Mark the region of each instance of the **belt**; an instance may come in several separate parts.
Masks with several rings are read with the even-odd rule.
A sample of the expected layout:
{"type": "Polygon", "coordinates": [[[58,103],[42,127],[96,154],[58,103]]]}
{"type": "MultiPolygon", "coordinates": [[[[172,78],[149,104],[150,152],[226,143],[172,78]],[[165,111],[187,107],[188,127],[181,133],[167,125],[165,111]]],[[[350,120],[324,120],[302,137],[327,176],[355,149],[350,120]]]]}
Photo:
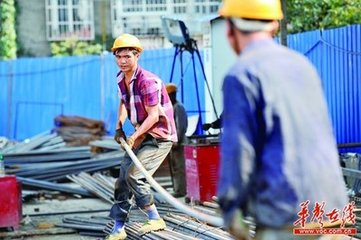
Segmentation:
{"type": "Polygon", "coordinates": [[[171,142],[170,140],[166,139],[161,139],[155,138],[150,134],[146,134],[146,136],[144,140],[145,141],[151,141],[155,140],[157,143],[170,142],[171,142]]]}

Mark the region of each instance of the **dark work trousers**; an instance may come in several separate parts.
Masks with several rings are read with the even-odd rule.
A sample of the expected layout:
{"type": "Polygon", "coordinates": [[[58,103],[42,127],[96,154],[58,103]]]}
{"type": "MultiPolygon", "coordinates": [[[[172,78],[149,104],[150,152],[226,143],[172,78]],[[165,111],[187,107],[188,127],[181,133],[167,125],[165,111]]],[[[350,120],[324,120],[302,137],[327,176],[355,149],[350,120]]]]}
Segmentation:
{"type": "MultiPolygon", "coordinates": [[[[146,180],[144,176],[135,165],[127,153],[126,153],[123,160],[121,162],[119,176],[115,184],[114,203],[110,211],[110,217],[117,220],[126,221],[132,205],[133,196],[136,203],[139,208],[144,209],[144,207],[154,203],[154,199],[150,189],[150,185],[146,180]]],[[[147,137],[134,152],[137,157],[147,171],[152,175],[155,173],[169,152],[172,146],[172,141],[161,141],[157,140],[152,137],[147,137]]]]}
{"type": "Polygon", "coordinates": [[[177,146],[172,148],[170,155],[169,161],[174,191],[174,196],[179,197],[186,195],[186,188],[185,167],[184,148],[181,144],[177,146]]]}

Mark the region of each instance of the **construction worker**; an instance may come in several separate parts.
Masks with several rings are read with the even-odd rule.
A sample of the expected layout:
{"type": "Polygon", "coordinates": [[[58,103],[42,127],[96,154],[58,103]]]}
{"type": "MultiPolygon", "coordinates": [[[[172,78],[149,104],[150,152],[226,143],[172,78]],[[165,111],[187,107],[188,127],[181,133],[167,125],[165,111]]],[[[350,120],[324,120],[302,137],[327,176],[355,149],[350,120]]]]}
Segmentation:
{"type": "Polygon", "coordinates": [[[295,236],[292,229],[300,226],[299,216],[308,217],[300,220],[310,221],[312,215],[319,211],[315,222],[317,226],[322,219],[329,220],[326,214],[336,209],[341,218],[344,209],[348,204],[346,190],[339,163],[336,145],[319,76],[313,66],[303,55],[275,43],[272,38],[279,25],[278,21],[283,18],[280,0],[224,0],[218,13],[225,19],[226,35],[230,46],[239,57],[225,76],[223,84],[223,113],[222,117],[223,133],[221,140],[221,152],[220,175],[217,194],[225,225],[237,239],[248,239],[247,225],[243,225],[242,216],[252,216],[256,225],[256,240],[317,239],[321,236],[295,236]]]}
{"type": "Polygon", "coordinates": [[[177,86],[173,83],[166,84],[166,89],[168,93],[173,106],[175,122],[177,133],[178,142],[173,143],[172,149],[170,153],[170,161],[169,161],[172,180],[174,192],[174,197],[181,197],[185,196],[186,192],[185,166],[184,151],[184,145],[186,138],[185,134],[188,126],[187,114],[185,109],[182,103],[178,101],[176,97],[177,91],[177,86]]]}
{"type": "MultiPolygon", "coordinates": [[[[129,34],[121,34],[114,42],[112,49],[116,62],[120,69],[117,78],[120,101],[116,126],[115,140],[120,144],[120,138],[124,138],[129,146],[140,161],[150,174],[154,174],[170,151],[174,141],[177,142],[177,138],[173,114],[173,108],[165,87],[160,78],[138,65],[138,60],[143,49],[138,38],[129,34]],[[135,128],[135,132],[127,138],[122,128],[127,116],[130,121],[135,128]]],[[[115,221],[112,233],[106,238],[110,240],[126,239],[126,234],[124,225],[131,208],[133,197],[138,207],[147,213],[148,219],[144,225],[139,229],[139,235],[154,231],[165,229],[166,226],[164,220],[159,216],[150,187],[144,178],[143,174],[136,167],[127,153],[124,157],[120,164],[120,170],[119,177],[116,183],[114,196],[115,202],[110,211],[110,215],[115,221]]]]}

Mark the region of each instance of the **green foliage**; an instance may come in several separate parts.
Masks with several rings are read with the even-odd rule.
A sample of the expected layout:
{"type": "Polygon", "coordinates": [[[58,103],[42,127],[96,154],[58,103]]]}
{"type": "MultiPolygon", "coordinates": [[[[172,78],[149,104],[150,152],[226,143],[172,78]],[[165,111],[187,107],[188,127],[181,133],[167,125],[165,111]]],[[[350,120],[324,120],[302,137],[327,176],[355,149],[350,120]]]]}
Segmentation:
{"type": "Polygon", "coordinates": [[[110,51],[111,48],[113,44],[114,40],[111,34],[107,34],[104,40],[102,35],[95,35],[95,39],[94,42],[101,43],[101,46],[102,44],[104,50],[110,51]]]}
{"type": "Polygon", "coordinates": [[[354,24],[361,23],[361,0],[287,0],[287,15],[289,24],[289,32],[294,33],[318,29],[322,29],[338,27],[350,24],[354,24]]]}
{"type": "Polygon", "coordinates": [[[15,15],[16,11],[15,9],[14,0],[1,0],[0,3],[0,60],[4,60],[16,58],[16,41],[15,20],[15,15]]]}
{"type": "Polygon", "coordinates": [[[90,43],[83,41],[78,41],[74,36],[73,38],[69,38],[64,41],[60,42],[55,42],[51,43],[51,52],[53,56],[71,56],[90,55],[99,55],[102,51],[102,47],[100,44],[96,43],[90,43]]]}

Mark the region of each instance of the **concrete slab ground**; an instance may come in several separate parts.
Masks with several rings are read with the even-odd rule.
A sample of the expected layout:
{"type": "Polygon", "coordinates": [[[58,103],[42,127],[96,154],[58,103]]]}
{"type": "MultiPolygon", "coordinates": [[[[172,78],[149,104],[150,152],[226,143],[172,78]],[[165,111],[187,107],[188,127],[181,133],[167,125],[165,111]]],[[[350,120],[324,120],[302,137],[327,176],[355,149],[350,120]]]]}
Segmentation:
{"type": "Polygon", "coordinates": [[[75,229],[57,227],[54,225],[61,223],[64,217],[88,217],[96,215],[97,216],[107,216],[110,208],[111,204],[99,199],[93,198],[73,199],[69,198],[62,200],[53,199],[51,200],[39,200],[33,201],[23,204],[23,218],[22,223],[19,229],[14,231],[10,229],[0,229],[0,239],[8,240],[9,239],[30,240],[34,239],[39,240],[88,240],[103,239],[98,237],[81,236],[75,229]]]}
{"type": "Polygon", "coordinates": [[[86,198],[76,199],[69,198],[61,200],[55,199],[50,199],[38,200],[23,204],[23,215],[37,215],[55,213],[59,213],[86,211],[93,211],[110,209],[111,204],[104,201],[100,199],[94,198],[86,198]]]}

